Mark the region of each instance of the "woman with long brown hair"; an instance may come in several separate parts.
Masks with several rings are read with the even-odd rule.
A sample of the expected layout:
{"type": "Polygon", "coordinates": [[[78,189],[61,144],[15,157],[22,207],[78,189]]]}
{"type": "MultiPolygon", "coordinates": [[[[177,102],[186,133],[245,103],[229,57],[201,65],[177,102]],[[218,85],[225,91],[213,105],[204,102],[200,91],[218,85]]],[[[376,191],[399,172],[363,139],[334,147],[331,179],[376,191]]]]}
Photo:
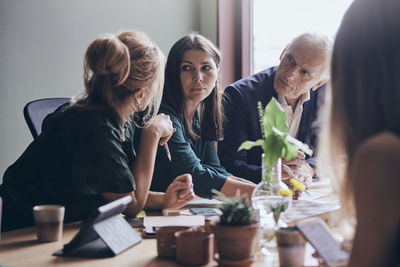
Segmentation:
{"type": "Polygon", "coordinates": [[[359,0],[354,1],[344,16],[342,23],[337,33],[333,51],[331,69],[331,89],[328,94],[331,98],[330,116],[325,131],[325,142],[328,149],[320,155],[327,155],[331,165],[336,169],[335,176],[340,182],[342,195],[341,204],[348,219],[355,219],[355,233],[349,266],[400,266],[400,209],[397,205],[400,185],[399,169],[400,155],[400,18],[400,1],[392,0],[359,0]]]}
{"type": "Polygon", "coordinates": [[[170,116],[173,125],[176,129],[169,142],[172,158],[171,163],[167,158],[163,149],[158,150],[155,170],[151,189],[155,191],[164,191],[172,181],[172,177],[185,173],[192,174],[195,194],[204,197],[212,198],[212,189],[218,190],[229,196],[235,195],[238,188],[243,193],[250,197],[255,186],[254,184],[243,179],[232,176],[220,164],[216,151],[215,142],[222,137],[222,112],[221,101],[222,97],[220,68],[221,58],[219,51],[213,43],[198,33],[191,33],[176,42],[170,50],[167,60],[163,99],[160,111],[170,116]]]}

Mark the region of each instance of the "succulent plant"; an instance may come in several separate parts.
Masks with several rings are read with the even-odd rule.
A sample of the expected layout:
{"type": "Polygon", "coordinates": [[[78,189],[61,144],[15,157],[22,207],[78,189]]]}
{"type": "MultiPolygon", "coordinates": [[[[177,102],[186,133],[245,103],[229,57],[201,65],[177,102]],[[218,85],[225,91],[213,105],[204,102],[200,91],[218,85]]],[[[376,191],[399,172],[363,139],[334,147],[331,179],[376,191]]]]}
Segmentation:
{"type": "Polygon", "coordinates": [[[224,203],[217,207],[221,212],[219,224],[229,226],[235,226],[248,225],[252,223],[254,210],[251,204],[245,195],[241,197],[238,193],[235,197],[228,197],[224,195],[220,192],[213,192],[217,194],[216,198],[224,203]]]}

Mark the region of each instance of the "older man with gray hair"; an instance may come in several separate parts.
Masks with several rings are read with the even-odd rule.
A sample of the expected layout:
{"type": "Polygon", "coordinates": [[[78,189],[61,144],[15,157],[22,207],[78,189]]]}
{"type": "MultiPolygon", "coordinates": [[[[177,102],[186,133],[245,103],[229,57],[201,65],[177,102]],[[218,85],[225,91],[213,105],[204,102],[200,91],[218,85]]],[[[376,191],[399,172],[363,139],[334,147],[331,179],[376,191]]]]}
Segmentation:
{"type": "MultiPolygon", "coordinates": [[[[226,95],[225,110],[224,139],[218,143],[218,152],[222,165],[235,176],[242,177],[257,183],[261,181],[261,158],[262,150],[258,147],[248,150],[237,151],[239,146],[246,140],[254,141],[262,137],[257,106],[259,100],[264,107],[274,96],[288,115],[289,134],[307,144],[314,150],[316,149],[319,126],[317,119],[318,111],[321,105],[325,89],[324,86],[328,79],[327,63],[331,48],[331,44],[328,38],[320,34],[304,33],[297,37],[288,44],[280,55],[280,66],[270,68],[240,80],[228,86],[225,90],[226,95]]],[[[310,183],[314,174],[315,158],[306,158],[303,153],[299,151],[299,155],[296,159],[283,163],[289,167],[283,169],[283,176],[296,176],[304,181],[306,185],[310,183]]]]}

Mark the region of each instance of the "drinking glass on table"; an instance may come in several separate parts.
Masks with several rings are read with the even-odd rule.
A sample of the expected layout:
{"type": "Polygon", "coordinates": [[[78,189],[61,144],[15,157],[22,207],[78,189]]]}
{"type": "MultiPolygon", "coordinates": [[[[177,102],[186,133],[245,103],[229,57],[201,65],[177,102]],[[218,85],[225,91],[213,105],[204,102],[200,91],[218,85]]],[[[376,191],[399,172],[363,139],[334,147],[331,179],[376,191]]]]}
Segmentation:
{"type": "Polygon", "coordinates": [[[278,195],[263,195],[259,196],[254,196],[252,200],[253,206],[254,208],[259,210],[260,214],[261,235],[260,242],[261,250],[264,255],[269,255],[272,253],[267,249],[276,247],[275,232],[278,228],[282,227],[286,227],[287,225],[282,219],[282,215],[290,208],[292,201],[290,197],[278,195]]]}

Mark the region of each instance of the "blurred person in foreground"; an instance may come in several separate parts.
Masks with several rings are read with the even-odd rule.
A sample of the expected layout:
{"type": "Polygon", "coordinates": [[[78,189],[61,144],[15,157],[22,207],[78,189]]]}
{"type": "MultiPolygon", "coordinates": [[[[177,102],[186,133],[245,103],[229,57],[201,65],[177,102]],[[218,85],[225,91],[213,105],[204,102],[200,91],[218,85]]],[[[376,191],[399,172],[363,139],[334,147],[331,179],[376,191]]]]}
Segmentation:
{"type": "Polygon", "coordinates": [[[335,40],[331,65],[331,88],[328,92],[327,103],[331,103],[329,114],[321,143],[322,149],[319,162],[324,165],[331,164],[335,171],[334,176],[341,186],[341,205],[347,219],[355,219],[355,230],[349,266],[400,266],[400,213],[398,193],[400,186],[399,168],[400,154],[400,1],[394,0],[355,0],[345,14],[335,40]]]}

